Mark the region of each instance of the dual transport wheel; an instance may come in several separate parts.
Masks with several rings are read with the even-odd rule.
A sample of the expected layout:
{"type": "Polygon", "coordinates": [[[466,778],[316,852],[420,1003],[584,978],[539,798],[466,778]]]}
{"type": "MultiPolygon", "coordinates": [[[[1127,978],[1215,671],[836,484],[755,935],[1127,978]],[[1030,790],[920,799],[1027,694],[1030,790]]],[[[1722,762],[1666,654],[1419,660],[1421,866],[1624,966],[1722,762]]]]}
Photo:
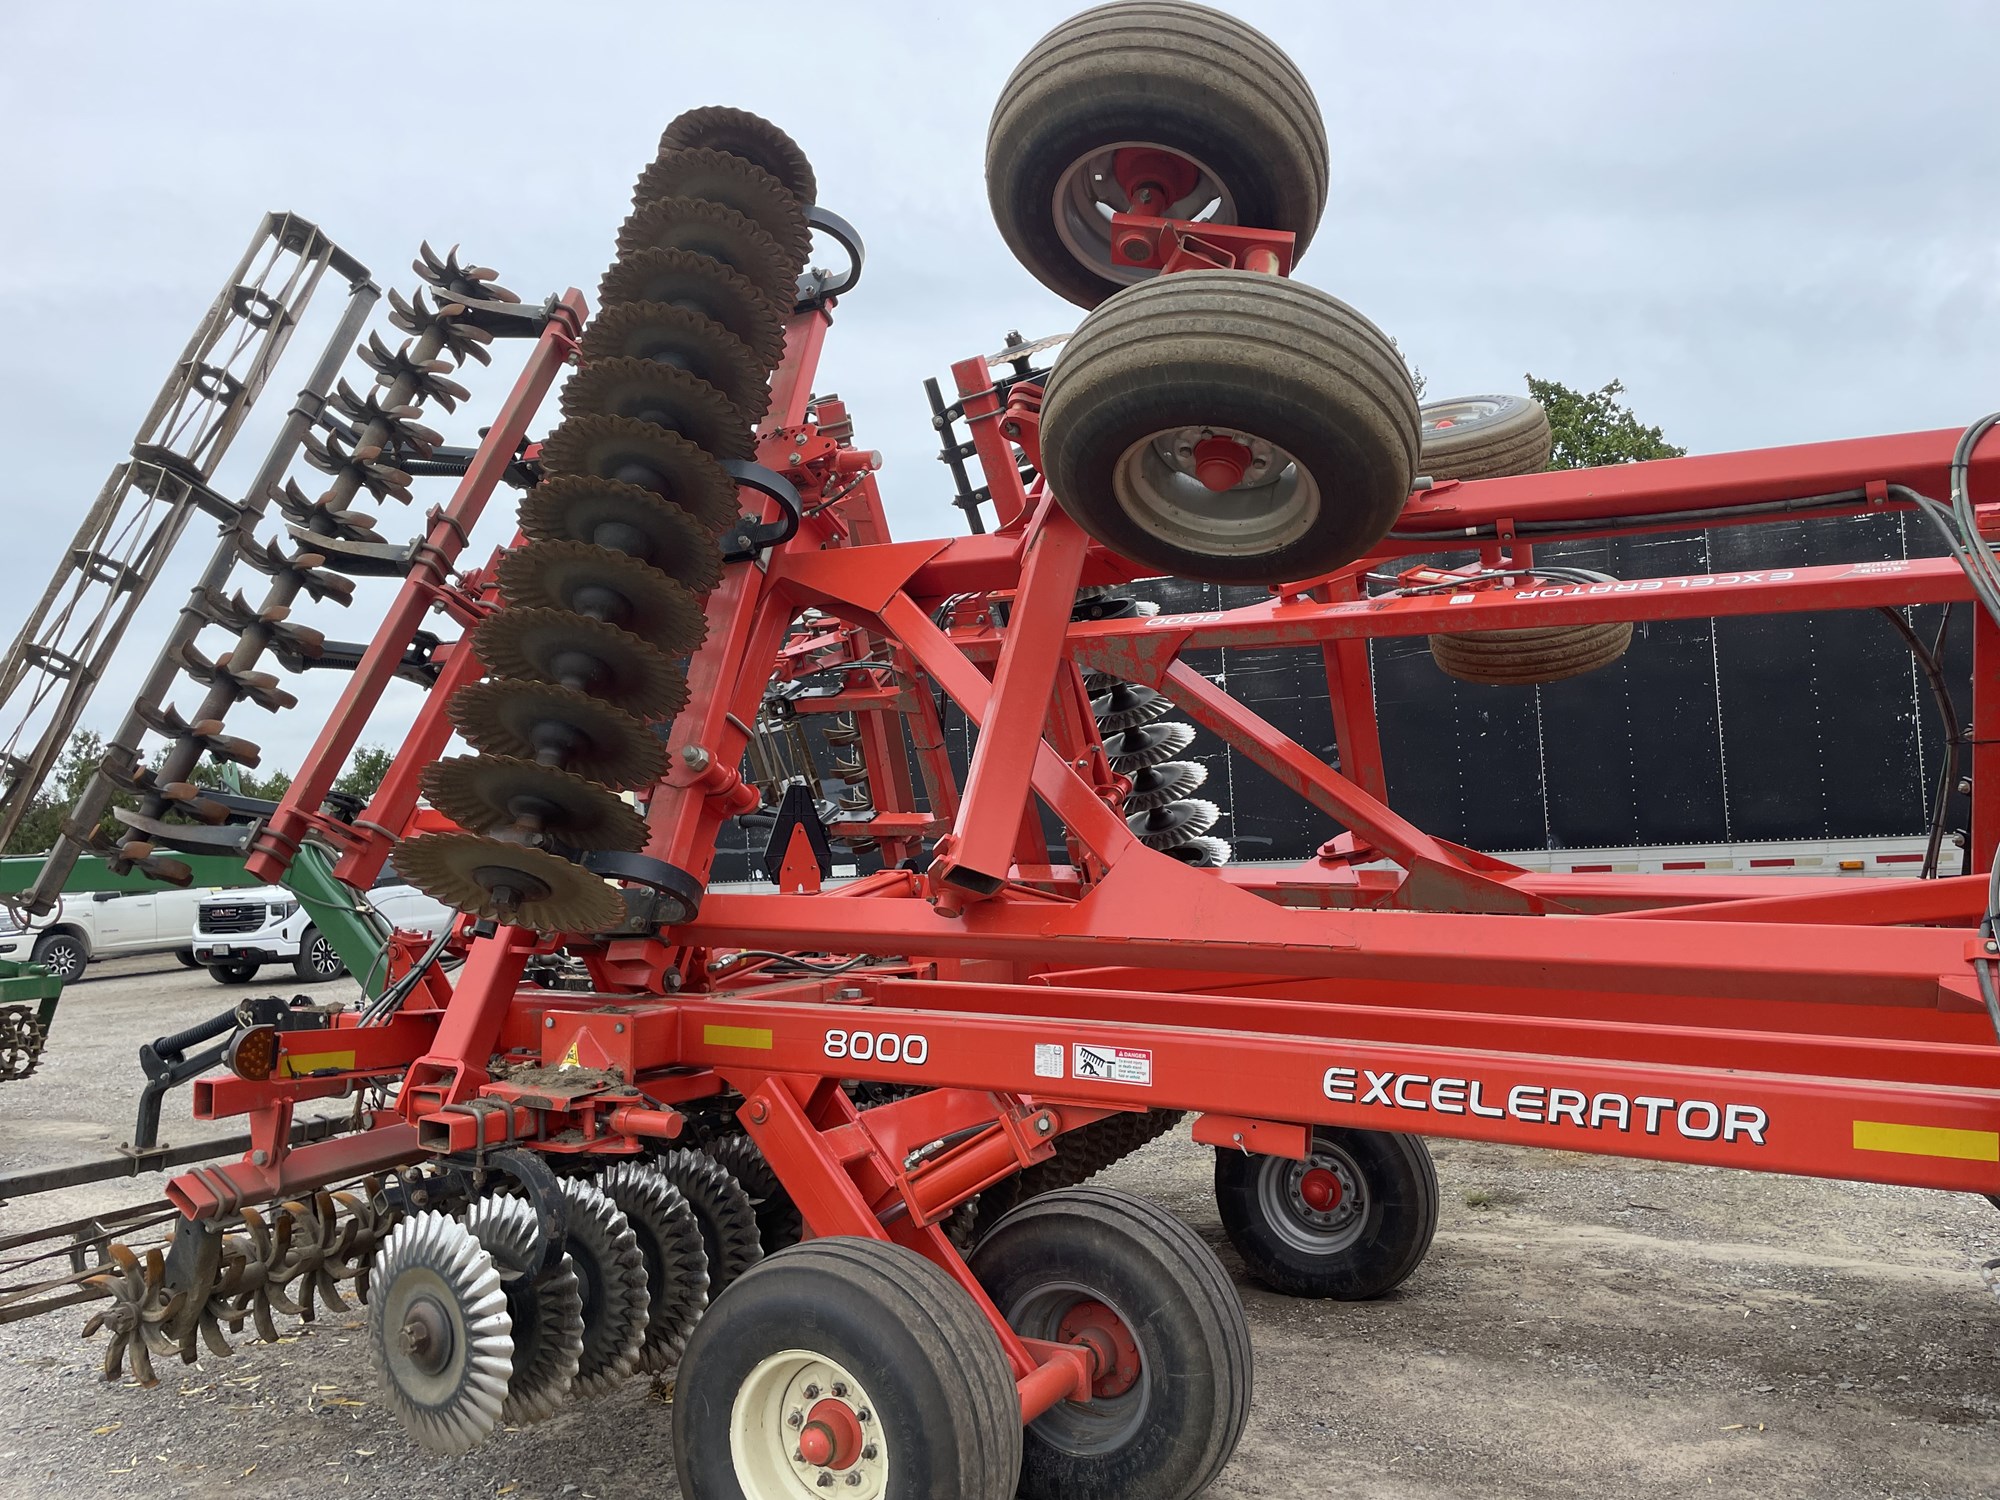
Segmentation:
{"type": "MultiPolygon", "coordinates": [[[[1455,398],[1423,405],[1420,469],[1433,480],[1477,480],[1540,473],[1548,468],[1552,453],[1552,431],[1545,408],[1530,397],[1502,394],[1455,398]]],[[[1589,624],[1433,634],[1427,640],[1434,661],[1447,675],[1469,683],[1491,686],[1536,686],[1582,675],[1618,661],[1632,644],[1633,626],[1628,620],[1589,624]]],[[[1571,569],[1562,574],[1564,581],[1616,582],[1610,575],[1571,569]]]]}
{"type": "Polygon", "coordinates": [[[1254,1278],[1274,1291],[1309,1298],[1363,1300],[1384,1295],[1405,1280],[1423,1260],[1437,1228],[1440,1194],[1434,1164],[1422,1139],[1412,1134],[1316,1127],[1304,1161],[1219,1149],[1215,1165],[1215,1194],[1225,1233],[1254,1278]]]}
{"type": "Polygon", "coordinates": [[[1094,1352],[1093,1400],[1061,1402],[1023,1429],[1017,1388],[996,1336],[972,1299],[937,1266],[899,1245],[856,1239],[816,1239],[767,1257],[724,1292],[697,1327],[681,1366],[674,1408],[674,1444],[681,1489],[694,1500],[810,1500],[818,1495],[1052,1500],[1088,1496],[1181,1500],[1207,1487],[1232,1453],[1247,1419],[1252,1373],[1247,1324],[1226,1276],[1207,1246],[1163,1209],[1124,1194],[1082,1187],[1045,1194],[1004,1217],[972,1255],[971,1271],[1010,1325],[1025,1338],[1076,1344],[1094,1352]]]}
{"type": "Polygon", "coordinates": [[[1040,419],[1043,472],[1068,514],[1100,544],[1169,575],[1226,583],[1275,583],[1319,577],[1362,556],[1387,533],[1409,495],[1419,456],[1418,404],[1406,366],[1388,337],[1346,303],[1294,280],[1237,269],[1155,273],[1115,263],[1111,217],[1116,212],[1289,231],[1303,251],[1326,203],[1328,147],[1316,102],[1299,69],[1265,36],[1231,16],[1180,0],[1129,0],[1084,11],[1044,36],[1007,82],[989,128],[986,177],[993,212],[1010,249],[1043,284],[1092,311],[1055,360],[1040,419]]]}

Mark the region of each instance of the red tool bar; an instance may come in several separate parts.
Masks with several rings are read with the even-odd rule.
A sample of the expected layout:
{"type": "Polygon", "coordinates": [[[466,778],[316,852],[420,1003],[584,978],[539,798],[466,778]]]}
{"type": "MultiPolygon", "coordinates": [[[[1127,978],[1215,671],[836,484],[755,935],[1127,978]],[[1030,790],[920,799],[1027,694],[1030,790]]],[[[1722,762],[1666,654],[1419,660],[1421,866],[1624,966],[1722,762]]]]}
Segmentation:
{"type": "MultiPolygon", "coordinates": [[[[1835,494],[1882,482],[1899,484],[1939,499],[1948,496],[1950,461],[1963,429],[1948,429],[1697,456],[1450,484],[1414,495],[1397,523],[1396,534],[1414,537],[1413,545],[1389,547],[1393,551],[1432,551],[1449,545],[1454,535],[1507,521],[1586,520],[1749,505],[1835,494]]],[[[1989,451],[1972,464],[1972,483],[1982,486],[2000,481],[2000,452],[1989,451]]]]}
{"type": "MultiPolygon", "coordinates": [[[[1826,1079],[1716,1067],[1665,1066],[1565,1056],[1489,1053],[1461,1048],[1095,1021],[1070,1013],[1082,996],[1040,996],[1057,1015],[970,1014],[935,1010],[683,1001],[685,1060],[727,1068],[839,1069],[842,1076],[941,1087],[995,1089],[1054,1099],[1199,1110],[1799,1174],[1986,1192],[2000,1190],[2000,1092],[1990,1089],[1826,1079]],[[851,1040],[858,1026],[872,1038],[896,1037],[895,1062],[854,1060],[851,1040]],[[828,1063],[829,1038],[839,1035],[846,1050],[838,1064],[828,1063]]],[[[933,983],[883,990],[929,1007],[933,983]]]]}
{"type": "MultiPolygon", "coordinates": [[[[1156,684],[1171,659],[1180,652],[1226,646],[1305,645],[1342,640],[1637,620],[1683,619],[1916,605],[1971,600],[1971,588],[1954,560],[1935,558],[1638,579],[1596,584],[1523,581],[1517,586],[1383,597],[1331,604],[1296,596],[1249,604],[1229,611],[1071,624],[1067,637],[1077,658],[1122,677],[1156,684]]],[[[974,660],[991,660],[998,652],[998,636],[986,631],[953,637],[956,645],[974,660]]]]}
{"type": "Polygon", "coordinates": [[[1410,979],[1477,986],[1522,984],[1559,989],[1875,1004],[1936,1005],[1970,982],[1964,931],[1938,928],[1842,928],[1764,923],[1635,920],[1617,916],[1508,916],[1366,910],[1300,911],[1277,907],[1210,875],[1134,848],[1080,901],[1021,900],[1009,893],[947,917],[920,900],[879,897],[834,905],[811,897],[711,893],[696,920],[675,933],[705,946],[766,946],[777,932],[798,950],[993,959],[1040,965],[1111,965],[1348,979],[1410,979]]]}
{"type": "MultiPolygon", "coordinates": [[[[428,533],[418,546],[409,572],[294,780],[245,860],[245,869],[256,879],[275,882],[282,876],[402,662],[420,624],[448,582],[448,574],[517,453],[530,423],[558,373],[566,366],[589,310],[582,294],[571,288],[561,296],[515,383],[444,510],[432,513],[428,533]]],[[[412,756],[404,774],[412,779],[423,768],[412,756]]]]}

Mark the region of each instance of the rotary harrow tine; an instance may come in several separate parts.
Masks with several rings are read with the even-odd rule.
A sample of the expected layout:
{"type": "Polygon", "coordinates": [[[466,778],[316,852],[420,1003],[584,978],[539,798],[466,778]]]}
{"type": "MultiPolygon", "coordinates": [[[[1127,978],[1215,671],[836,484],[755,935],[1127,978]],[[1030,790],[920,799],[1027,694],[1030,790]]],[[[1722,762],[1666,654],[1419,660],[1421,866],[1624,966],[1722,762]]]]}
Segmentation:
{"type": "Polygon", "coordinates": [[[470,390],[448,376],[456,367],[452,360],[437,357],[418,359],[412,355],[413,340],[405,340],[397,349],[391,349],[378,333],[371,332],[366,340],[356,348],[357,356],[374,372],[377,383],[386,386],[402,385],[416,402],[437,406],[448,413],[470,398],[470,390]]]}
{"type": "Polygon", "coordinates": [[[425,242],[420,245],[419,255],[412,263],[413,269],[441,295],[458,300],[471,300],[519,304],[519,296],[494,282],[498,273],[494,269],[478,266],[461,266],[458,261],[458,246],[454,247],[442,258],[425,242]]]}

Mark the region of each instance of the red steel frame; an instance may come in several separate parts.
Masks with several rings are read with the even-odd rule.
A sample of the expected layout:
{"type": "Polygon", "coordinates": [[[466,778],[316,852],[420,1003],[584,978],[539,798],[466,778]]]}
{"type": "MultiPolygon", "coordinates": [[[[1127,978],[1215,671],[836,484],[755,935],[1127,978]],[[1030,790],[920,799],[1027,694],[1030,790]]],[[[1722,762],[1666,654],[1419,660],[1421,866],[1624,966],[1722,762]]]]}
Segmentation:
{"type": "MultiPolygon", "coordinates": [[[[727,1095],[815,1232],[897,1239],[945,1265],[996,1322],[1030,1416],[1090,1385],[1081,1351],[1020,1341],[1001,1323],[937,1224],[971,1193],[1051,1153],[1060,1134],[1112,1111],[1196,1110],[1198,1139],[1300,1157],[1309,1125],[1335,1124],[1966,1191],[2000,1192],[2000,1050],[1976,985],[1985,876],[1923,882],[1530,873],[1423,833],[1387,806],[1365,642],[1426,632],[1969,601],[1971,588],[1948,559],[1580,584],[1535,582],[1364,599],[1358,579],[1406,554],[1481,545],[1527,524],[1700,512],[1705,527],[1720,507],[1864,491],[1815,515],[1892,508],[1890,484],[1941,495],[1956,432],[1934,432],[1435,487],[1412,499],[1395,537],[1355,567],[1228,612],[1072,624],[1077,586],[1131,580],[1135,566],[1091,544],[1037,482],[1022,492],[1003,417],[1034,421],[1033,403],[1003,403],[978,360],[955,368],[1004,527],[994,535],[892,543],[868,456],[819,436],[808,394],[831,317],[824,307],[794,315],[759,458],[800,478],[808,513],[797,535],[714,590],[688,705],[671,729],[674,772],[646,801],[651,855],[707,879],[721,822],[747,805],[738,767],[772,675],[845,670],[842,689],[799,706],[856,715],[890,869],[842,885],[769,894],[709,893],[694,921],[654,937],[570,943],[591,963],[595,993],[536,991],[520,982],[535,936],[504,928],[385,1025],[280,1034],[278,1055],[314,1078],[203,1081],[199,1114],[250,1113],[262,1146],[242,1163],[176,1178],[171,1196],[194,1216],[366,1169],[516,1139],[554,1151],[626,1152],[679,1128],[678,1104],[727,1095]],[[1346,829],[1313,860],[1282,868],[1192,869],[1143,847],[1127,830],[1077,675],[1086,666],[1151,685],[1346,829]],[[1333,770],[1181,661],[1187,651],[1221,645],[1286,645],[1322,652],[1347,774],[1333,770]],[[290,1106],[367,1081],[404,1082],[372,1130],[286,1152],[290,1106]],[[742,948],[880,958],[880,965],[805,979],[735,955],[742,948]],[[933,687],[981,729],[962,787],[944,756],[933,687]],[[523,1091],[493,1071],[492,1058],[576,1067],[574,1089],[523,1091]],[[929,1091],[859,1114],[837,1080],[924,1085],[929,1091]],[[1065,826],[1068,862],[1046,862],[1037,802],[1065,826]],[[920,808],[902,735],[908,723],[928,801],[920,808]],[[892,867],[935,837],[928,871],[892,867]],[[807,608],[822,616],[808,635],[787,634],[807,608]],[[919,1146],[956,1142],[908,1166],[919,1146]]],[[[364,886],[415,810],[415,775],[448,738],[444,701],[478,667],[459,649],[359,828],[330,827],[315,810],[427,603],[469,623],[486,607],[479,574],[454,584],[441,571],[410,583],[259,847],[252,869],[274,876],[307,829],[344,841],[340,874],[364,886]]],[[[1981,615],[1973,689],[1974,869],[1987,869],[2000,828],[2000,633],[1981,615]]],[[[476,516],[565,357],[576,323],[552,324],[453,504],[476,516]]],[[[1976,491],[2000,480],[2000,456],[1975,464],[1976,491]]],[[[445,562],[457,551],[443,523],[431,533],[445,562]]]]}

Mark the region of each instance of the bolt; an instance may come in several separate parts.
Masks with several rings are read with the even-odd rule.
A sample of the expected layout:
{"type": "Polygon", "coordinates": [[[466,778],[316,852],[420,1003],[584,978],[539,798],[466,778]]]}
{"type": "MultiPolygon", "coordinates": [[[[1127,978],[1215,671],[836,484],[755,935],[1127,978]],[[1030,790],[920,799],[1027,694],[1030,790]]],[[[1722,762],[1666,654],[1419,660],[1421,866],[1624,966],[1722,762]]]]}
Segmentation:
{"type": "Polygon", "coordinates": [[[1045,1135],[1051,1133],[1053,1126],[1052,1120],[1045,1114],[1037,1117],[1035,1127],[1038,1134],[1045,1135]]]}
{"type": "Polygon", "coordinates": [[[815,1383],[811,1383],[804,1387],[803,1394],[807,1400],[812,1400],[817,1399],[821,1393],[821,1388],[815,1383]]]}
{"type": "Polygon", "coordinates": [[[795,451],[789,455],[788,461],[788,465],[793,466],[799,465],[802,461],[802,453],[795,451]]]}
{"type": "Polygon", "coordinates": [[[752,1103],[750,1110],[750,1118],[753,1123],[764,1124],[768,1116],[768,1109],[766,1103],[760,1100],[752,1103]]]}
{"type": "Polygon", "coordinates": [[[1143,261],[1148,257],[1149,247],[1148,242],[1141,236],[1130,236],[1121,243],[1121,252],[1129,261],[1143,261]]]}
{"type": "Polygon", "coordinates": [[[268,1153],[263,1149],[259,1148],[252,1153],[251,1159],[254,1165],[261,1166],[268,1164],[269,1158],[268,1153]]]}
{"type": "Polygon", "coordinates": [[[879,1450],[875,1444],[867,1444],[861,1450],[860,1457],[865,1460],[874,1460],[878,1455],[879,1450]]]}
{"type": "Polygon", "coordinates": [[[1021,434],[1021,427],[1017,421],[1010,421],[1003,424],[1003,433],[1010,438],[1018,438],[1021,434]]]}
{"type": "Polygon", "coordinates": [[[847,1394],[848,1389],[844,1382],[836,1381],[830,1386],[830,1394],[836,1398],[844,1398],[847,1394]]]}
{"type": "Polygon", "coordinates": [[[825,1488],[833,1485],[833,1477],[830,1471],[822,1470],[816,1482],[819,1487],[825,1488]]]}
{"type": "Polygon", "coordinates": [[[618,1034],[622,1035],[625,1031],[625,1025],[622,1023],[614,1023],[614,1034],[618,1034]]]}
{"type": "Polygon", "coordinates": [[[861,1408],[856,1413],[858,1421],[864,1424],[869,1423],[872,1419],[872,1415],[870,1410],[866,1408],[861,1408]]]}
{"type": "Polygon", "coordinates": [[[861,1474],[857,1471],[850,1471],[845,1482],[851,1487],[857,1487],[863,1482],[861,1474]]]}
{"type": "Polygon", "coordinates": [[[786,1420],[789,1427],[797,1429],[803,1425],[803,1411],[795,1409],[789,1413],[786,1420]]]}
{"type": "Polygon", "coordinates": [[[795,1448],[793,1457],[795,1463],[804,1464],[804,1457],[802,1448],[795,1448]]]}
{"type": "Polygon", "coordinates": [[[555,1018],[552,1016],[545,1016],[544,1024],[546,1029],[554,1029],[556,1023],[555,1018]]]}

